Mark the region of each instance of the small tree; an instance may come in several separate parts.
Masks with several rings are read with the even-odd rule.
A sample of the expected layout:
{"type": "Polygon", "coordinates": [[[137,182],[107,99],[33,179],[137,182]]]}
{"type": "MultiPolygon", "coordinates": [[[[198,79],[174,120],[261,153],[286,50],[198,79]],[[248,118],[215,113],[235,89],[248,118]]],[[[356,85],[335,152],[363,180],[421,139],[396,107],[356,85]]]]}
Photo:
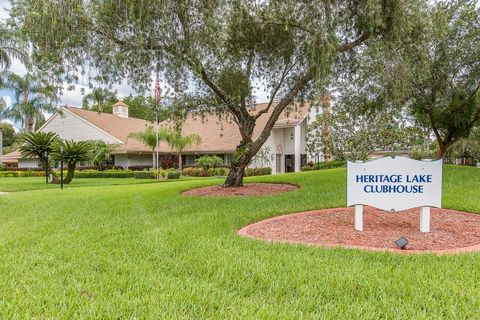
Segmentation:
{"type": "Polygon", "coordinates": [[[58,141],[58,135],[52,132],[36,132],[34,133],[27,133],[22,136],[21,139],[22,144],[19,150],[22,156],[28,158],[38,158],[40,167],[44,167],[49,175],[51,173],[51,169],[46,160],[45,156],[52,153],[54,143],[58,141]]]}
{"type": "Polygon", "coordinates": [[[173,150],[177,153],[178,157],[179,169],[182,170],[182,160],[181,155],[182,151],[186,148],[191,146],[201,144],[202,140],[200,136],[196,134],[194,134],[183,136],[180,131],[176,130],[167,134],[166,139],[167,142],[173,150]]]}
{"type": "Polygon", "coordinates": [[[57,162],[61,161],[62,157],[62,147],[63,149],[63,160],[67,167],[67,174],[63,182],[68,185],[73,179],[75,171],[76,165],[80,163],[90,161],[91,158],[92,144],[88,141],[60,140],[55,142],[53,146],[51,155],[53,160],[57,162]]]}
{"type": "Polygon", "coordinates": [[[103,170],[105,161],[109,161],[111,158],[111,154],[115,148],[115,145],[111,144],[105,142],[100,140],[96,140],[91,142],[92,148],[92,161],[98,170],[103,170]]]}
{"type": "Polygon", "coordinates": [[[105,88],[94,88],[90,93],[84,96],[83,100],[83,104],[84,108],[91,110],[96,110],[100,114],[104,112],[104,108],[107,103],[114,103],[116,100],[116,92],[111,91],[105,88]],[[93,102],[92,106],[88,105],[93,102]]]}
{"type": "Polygon", "coordinates": [[[203,168],[201,169],[207,170],[210,168],[215,168],[223,166],[224,162],[221,157],[214,155],[212,156],[206,155],[199,157],[195,162],[197,166],[203,168]]]}
{"type": "Polygon", "coordinates": [[[142,132],[132,132],[128,135],[127,139],[132,138],[142,143],[146,146],[151,148],[152,152],[152,160],[153,168],[156,168],[157,164],[155,151],[157,146],[157,135],[158,137],[158,145],[162,142],[167,142],[170,138],[172,134],[170,130],[164,128],[160,128],[156,131],[153,126],[149,126],[142,132]]]}

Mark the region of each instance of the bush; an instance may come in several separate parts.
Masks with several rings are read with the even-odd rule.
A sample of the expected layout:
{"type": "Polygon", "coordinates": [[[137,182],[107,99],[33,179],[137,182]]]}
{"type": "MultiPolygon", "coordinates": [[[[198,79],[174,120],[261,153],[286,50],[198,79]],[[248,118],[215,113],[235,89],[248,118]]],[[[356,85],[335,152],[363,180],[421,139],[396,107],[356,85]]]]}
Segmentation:
{"type": "Polygon", "coordinates": [[[435,159],[435,151],[415,150],[417,151],[412,151],[409,153],[409,157],[416,160],[429,159],[435,159]]]}
{"type": "Polygon", "coordinates": [[[211,168],[216,168],[221,167],[225,164],[224,163],[223,159],[218,156],[210,156],[206,155],[198,158],[195,162],[197,166],[207,170],[211,168]]]}
{"type": "Polygon", "coordinates": [[[269,175],[272,173],[272,169],[269,167],[260,167],[258,168],[247,168],[246,171],[246,176],[254,176],[269,175]]]}
{"type": "Polygon", "coordinates": [[[340,160],[335,161],[323,162],[317,164],[313,164],[313,166],[305,166],[301,167],[301,171],[307,171],[327,169],[331,169],[335,168],[342,167],[346,166],[346,161],[340,160]]]}
{"type": "Polygon", "coordinates": [[[75,172],[75,178],[133,178],[134,176],[134,172],[130,170],[107,170],[103,171],[91,170],[85,170],[83,171],[75,172]]]}
{"type": "Polygon", "coordinates": [[[4,164],[0,164],[0,171],[6,171],[6,166],[4,164]]]}
{"type": "Polygon", "coordinates": [[[155,178],[154,172],[150,171],[134,171],[134,178],[137,179],[151,179],[155,178]]]}
{"type": "Polygon", "coordinates": [[[308,166],[303,166],[301,167],[301,171],[308,171],[317,170],[315,169],[317,168],[312,165],[306,165],[308,166]]]}
{"type": "Polygon", "coordinates": [[[166,178],[169,179],[179,179],[180,177],[180,171],[176,170],[167,170],[166,174],[166,178]]]}
{"type": "Polygon", "coordinates": [[[224,167],[212,168],[207,169],[192,167],[187,167],[185,168],[184,168],[182,173],[184,176],[203,177],[220,176],[224,176],[228,175],[229,169],[224,167]]]}
{"type": "Polygon", "coordinates": [[[45,172],[41,171],[0,171],[0,177],[43,177],[45,176],[45,172]]]}

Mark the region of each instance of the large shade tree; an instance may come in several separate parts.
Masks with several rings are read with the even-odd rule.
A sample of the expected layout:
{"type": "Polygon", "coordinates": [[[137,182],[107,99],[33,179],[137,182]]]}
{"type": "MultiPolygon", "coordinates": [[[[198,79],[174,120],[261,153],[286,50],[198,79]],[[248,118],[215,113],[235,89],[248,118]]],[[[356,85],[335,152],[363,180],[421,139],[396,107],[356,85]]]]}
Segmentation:
{"type": "MultiPolygon", "coordinates": [[[[189,95],[197,111],[209,111],[226,115],[237,124],[241,136],[225,186],[241,186],[243,181],[244,169],[265,142],[281,113],[292,106],[292,102],[307,97],[327,82],[337,61],[348,61],[354,51],[371,40],[380,37],[387,42],[399,37],[399,33],[410,30],[409,24],[418,18],[412,16],[419,1],[382,0],[342,1],[278,0],[262,1],[188,0],[104,1],[100,0],[80,1],[27,0],[12,3],[12,21],[24,37],[31,41],[36,65],[46,79],[53,81],[76,80],[79,69],[88,73],[92,81],[117,82],[127,77],[139,90],[151,87],[152,73],[161,74],[174,90],[172,94],[179,98],[189,95]],[[269,103],[263,109],[252,110],[259,93],[258,86],[268,93],[269,103]],[[259,135],[254,137],[253,133],[258,120],[261,116],[268,118],[259,135]]],[[[178,103],[184,109],[192,105],[178,103]]]]}
{"type": "Polygon", "coordinates": [[[412,61],[412,99],[411,108],[419,120],[431,126],[438,144],[437,158],[441,159],[449,147],[463,138],[468,138],[473,127],[480,122],[480,8],[477,1],[465,0],[442,2],[432,7],[430,14],[430,22],[426,39],[421,47],[416,59],[412,61]]]}
{"type": "Polygon", "coordinates": [[[338,89],[341,98],[358,100],[357,105],[369,106],[364,112],[383,110],[408,110],[415,118],[416,123],[425,129],[427,146],[430,132],[432,131],[438,145],[436,158],[441,159],[447,150],[458,141],[468,137],[473,127],[480,122],[480,8],[477,1],[467,0],[437,1],[421,8],[422,18],[415,21],[416,27],[409,33],[405,33],[404,41],[395,43],[379,41],[372,41],[367,49],[355,58],[355,74],[339,78],[338,89]]]}

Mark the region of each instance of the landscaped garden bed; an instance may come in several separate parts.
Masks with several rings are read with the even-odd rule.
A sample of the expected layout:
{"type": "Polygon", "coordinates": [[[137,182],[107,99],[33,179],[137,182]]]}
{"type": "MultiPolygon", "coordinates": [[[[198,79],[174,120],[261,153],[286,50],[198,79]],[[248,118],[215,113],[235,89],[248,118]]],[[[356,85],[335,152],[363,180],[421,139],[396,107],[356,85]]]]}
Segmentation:
{"type": "Polygon", "coordinates": [[[419,229],[419,209],[413,209],[402,212],[392,213],[370,207],[365,209],[364,216],[364,231],[359,232],[354,229],[354,213],[353,208],[338,208],[304,212],[281,216],[269,219],[247,226],[239,231],[239,235],[265,240],[309,244],[330,247],[336,246],[358,248],[372,250],[384,250],[407,253],[420,252],[454,253],[474,251],[480,251],[480,215],[469,213],[443,209],[432,209],[431,233],[421,233],[419,229]],[[410,242],[404,250],[398,249],[393,242],[403,235],[410,242]]]}
{"type": "Polygon", "coordinates": [[[219,185],[197,188],[185,191],[181,194],[191,196],[198,196],[221,197],[246,196],[258,196],[269,195],[287,192],[292,191],[298,188],[298,186],[290,184],[270,183],[247,183],[241,187],[229,188],[219,185]]]}

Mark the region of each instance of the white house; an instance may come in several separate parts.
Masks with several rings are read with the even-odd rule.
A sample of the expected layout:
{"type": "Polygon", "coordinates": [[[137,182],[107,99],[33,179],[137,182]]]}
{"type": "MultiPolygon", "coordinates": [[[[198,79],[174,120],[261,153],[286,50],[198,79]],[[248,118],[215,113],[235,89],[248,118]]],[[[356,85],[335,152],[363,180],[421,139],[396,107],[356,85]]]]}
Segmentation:
{"type": "MultiPolygon", "coordinates": [[[[152,166],[152,150],[138,141],[128,137],[130,132],[144,131],[146,127],[155,125],[148,121],[129,117],[128,112],[128,107],[122,100],[114,105],[112,114],[94,112],[72,107],[63,107],[46,122],[39,130],[45,132],[56,132],[62,139],[85,140],[100,140],[117,145],[113,155],[114,165],[126,168],[134,166],[152,166]]],[[[307,162],[306,139],[306,130],[308,118],[311,109],[309,104],[304,103],[297,105],[290,110],[282,113],[262,149],[269,158],[261,161],[257,158],[251,166],[267,165],[271,167],[273,173],[296,172],[307,162]]],[[[196,157],[206,154],[214,154],[224,158],[225,165],[229,165],[236,147],[240,141],[240,133],[234,121],[222,120],[216,115],[202,115],[191,112],[182,125],[182,134],[186,135],[195,133],[202,137],[202,143],[188,148],[181,153],[184,166],[194,165],[196,157]]],[[[18,159],[18,167],[37,167],[35,159],[22,159],[18,152],[6,156],[11,158],[16,155],[18,159]]],[[[258,119],[254,132],[254,138],[259,135],[268,120],[270,113],[265,113],[258,119]]],[[[162,157],[174,153],[165,143],[160,143],[158,151],[162,157]]],[[[264,103],[254,106],[257,111],[264,108],[268,105],[264,103]]],[[[170,123],[164,122],[159,125],[165,127],[170,123]]]]}

